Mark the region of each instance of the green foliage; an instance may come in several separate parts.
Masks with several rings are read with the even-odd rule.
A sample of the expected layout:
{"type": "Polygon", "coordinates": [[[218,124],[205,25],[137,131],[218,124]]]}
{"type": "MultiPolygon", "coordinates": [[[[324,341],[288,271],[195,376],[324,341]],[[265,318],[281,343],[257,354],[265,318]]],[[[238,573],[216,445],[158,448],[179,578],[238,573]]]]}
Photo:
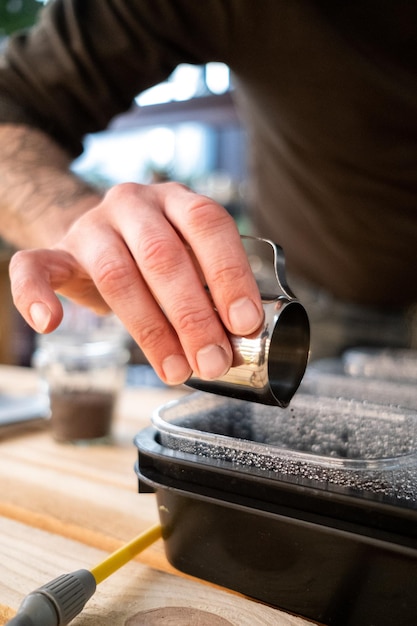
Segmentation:
{"type": "Polygon", "coordinates": [[[16,31],[27,28],[33,24],[39,11],[42,6],[42,0],[0,0],[0,36],[7,36],[16,31]]]}

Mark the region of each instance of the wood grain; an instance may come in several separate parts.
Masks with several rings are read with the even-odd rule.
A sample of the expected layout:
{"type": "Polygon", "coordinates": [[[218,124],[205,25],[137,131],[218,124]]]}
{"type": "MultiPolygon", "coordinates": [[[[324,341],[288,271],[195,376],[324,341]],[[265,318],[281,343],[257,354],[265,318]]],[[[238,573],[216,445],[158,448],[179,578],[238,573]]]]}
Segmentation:
{"type": "MultiPolygon", "coordinates": [[[[308,622],[219,589],[167,573],[156,571],[136,561],[128,564],[98,586],[96,593],[87,604],[83,612],[72,622],[73,626],[128,626],[137,623],[147,623],[137,620],[143,612],[165,609],[165,617],[178,614],[180,608],[185,616],[192,614],[188,610],[200,611],[212,617],[212,626],[220,626],[219,617],[233,626],[306,626],[308,622]]],[[[25,595],[39,586],[61,574],[81,568],[89,569],[106,557],[106,553],[80,543],[37,529],[31,529],[29,534],[20,522],[0,518],[2,540],[0,544],[0,605],[16,609],[25,595]]],[[[2,614],[10,618],[13,611],[8,609],[2,614]]],[[[199,625],[200,621],[187,623],[199,625]]],[[[200,626],[206,626],[203,621],[200,626]]]]}
{"type": "MultiPolygon", "coordinates": [[[[6,623],[17,609],[24,596],[37,587],[63,573],[85,567],[93,567],[112,552],[158,521],[156,501],[154,494],[138,494],[136,478],[133,467],[138,455],[132,439],[138,431],[150,424],[150,416],[156,407],[190,392],[180,387],[172,389],[126,389],[121,397],[114,426],[114,437],[111,445],[89,446],[85,447],[55,443],[48,428],[7,431],[0,439],[0,625],[6,623]]],[[[220,618],[234,626],[305,626],[308,622],[178,572],[167,562],[162,541],[158,541],[127,565],[103,582],[80,616],[73,621],[74,626],[130,626],[155,618],[173,619],[180,608],[186,623],[203,626],[202,619],[211,619],[211,626],[220,626],[220,618]],[[202,618],[195,623],[195,615],[202,618]]],[[[0,365],[0,390],[34,393],[38,385],[34,371],[0,365]]]]}

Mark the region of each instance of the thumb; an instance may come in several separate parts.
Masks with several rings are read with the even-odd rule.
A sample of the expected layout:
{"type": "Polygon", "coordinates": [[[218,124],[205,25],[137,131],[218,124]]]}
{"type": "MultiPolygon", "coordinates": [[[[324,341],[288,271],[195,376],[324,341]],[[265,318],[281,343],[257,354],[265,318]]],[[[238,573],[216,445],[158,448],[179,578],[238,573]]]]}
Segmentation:
{"type": "Polygon", "coordinates": [[[9,270],[11,288],[14,304],[25,320],[34,330],[40,333],[48,333],[56,329],[62,320],[63,314],[62,306],[54,290],[70,282],[77,270],[78,265],[73,257],[65,251],[59,250],[34,249],[16,252],[10,261],[9,270]]]}

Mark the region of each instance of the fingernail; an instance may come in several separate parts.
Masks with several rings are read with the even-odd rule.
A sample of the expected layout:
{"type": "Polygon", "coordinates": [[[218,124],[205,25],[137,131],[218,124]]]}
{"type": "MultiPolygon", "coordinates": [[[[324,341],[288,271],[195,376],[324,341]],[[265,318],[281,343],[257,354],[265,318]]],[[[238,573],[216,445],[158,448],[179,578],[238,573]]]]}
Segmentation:
{"type": "Polygon", "coordinates": [[[243,335],[252,333],[261,325],[262,319],[258,310],[254,302],[246,297],[242,297],[231,304],[229,311],[229,321],[231,325],[232,332],[235,334],[243,335]]]}
{"type": "Polygon", "coordinates": [[[173,385],[184,383],[191,375],[192,371],[188,362],[183,355],[170,355],[164,359],[162,366],[163,372],[167,383],[173,385]]]}
{"type": "Polygon", "coordinates": [[[196,357],[198,368],[200,378],[209,380],[217,378],[225,374],[230,367],[231,363],[229,357],[224,349],[219,346],[214,344],[210,344],[201,349],[197,353],[196,357]]]}
{"type": "Polygon", "coordinates": [[[49,308],[45,304],[41,302],[34,302],[30,307],[30,316],[36,331],[40,333],[44,332],[48,326],[51,318],[51,312],[49,308]]]}

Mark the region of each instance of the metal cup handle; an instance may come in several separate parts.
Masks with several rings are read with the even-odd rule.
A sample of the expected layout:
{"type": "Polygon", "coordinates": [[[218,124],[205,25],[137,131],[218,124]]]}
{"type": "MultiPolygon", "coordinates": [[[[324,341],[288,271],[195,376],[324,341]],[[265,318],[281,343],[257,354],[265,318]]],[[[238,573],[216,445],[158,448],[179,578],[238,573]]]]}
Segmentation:
{"type": "Polygon", "coordinates": [[[269,294],[261,294],[264,313],[264,321],[259,330],[247,338],[228,333],[234,354],[234,364],[224,376],[209,381],[193,376],[187,381],[187,385],[197,389],[239,399],[284,407],[288,405],[301,382],[307,365],[310,341],[310,329],[308,317],[304,308],[292,292],[286,280],[285,259],[282,248],[270,240],[246,236],[241,238],[264,242],[272,247],[274,270],[279,293],[269,294]]]}

